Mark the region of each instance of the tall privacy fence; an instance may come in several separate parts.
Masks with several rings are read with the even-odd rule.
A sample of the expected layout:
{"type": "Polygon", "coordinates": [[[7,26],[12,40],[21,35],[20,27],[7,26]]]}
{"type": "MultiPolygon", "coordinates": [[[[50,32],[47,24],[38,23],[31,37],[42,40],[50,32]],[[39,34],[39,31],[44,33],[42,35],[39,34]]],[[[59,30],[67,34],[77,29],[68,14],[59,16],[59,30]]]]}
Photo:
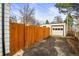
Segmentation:
{"type": "Polygon", "coordinates": [[[33,25],[28,26],[24,26],[24,24],[10,23],[10,54],[12,55],[16,53],[18,51],[23,48],[29,48],[35,44],[36,43],[37,43],[45,38],[49,37],[50,35],[50,29],[46,27],[42,27],[33,25]]]}

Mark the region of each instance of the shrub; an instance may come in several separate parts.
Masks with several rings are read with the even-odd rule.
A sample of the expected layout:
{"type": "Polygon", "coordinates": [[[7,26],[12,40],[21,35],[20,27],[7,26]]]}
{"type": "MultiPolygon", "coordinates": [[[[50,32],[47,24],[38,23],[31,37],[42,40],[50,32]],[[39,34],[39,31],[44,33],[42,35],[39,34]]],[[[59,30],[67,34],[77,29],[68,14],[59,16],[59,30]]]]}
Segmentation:
{"type": "Polygon", "coordinates": [[[75,32],[73,31],[67,31],[69,32],[65,35],[68,36],[75,36],[75,32]]]}

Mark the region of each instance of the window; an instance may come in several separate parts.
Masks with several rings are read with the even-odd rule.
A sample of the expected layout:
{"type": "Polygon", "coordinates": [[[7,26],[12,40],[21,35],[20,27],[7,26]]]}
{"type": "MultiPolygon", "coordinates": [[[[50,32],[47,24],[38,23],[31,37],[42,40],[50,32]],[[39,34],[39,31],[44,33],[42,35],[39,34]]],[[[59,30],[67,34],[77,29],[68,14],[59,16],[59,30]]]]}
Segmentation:
{"type": "Polygon", "coordinates": [[[63,30],[63,28],[51,28],[54,30],[63,30]]]}
{"type": "Polygon", "coordinates": [[[55,28],[52,29],[55,30],[55,28]]]}
{"type": "Polygon", "coordinates": [[[53,30],[57,30],[57,28],[53,28],[53,30]]]}
{"type": "Polygon", "coordinates": [[[54,29],[57,30],[57,28],[54,29]]]}
{"type": "Polygon", "coordinates": [[[60,28],[57,29],[60,30],[60,28]]]}
{"type": "Polygon", "coordinates": [[[53,30],[63,30],[63,28],[53,28],[53,30]]]}
{"type": "Polygon", "coordinates": [[[63,28],[60,29],[63,30],[63,28]]]}

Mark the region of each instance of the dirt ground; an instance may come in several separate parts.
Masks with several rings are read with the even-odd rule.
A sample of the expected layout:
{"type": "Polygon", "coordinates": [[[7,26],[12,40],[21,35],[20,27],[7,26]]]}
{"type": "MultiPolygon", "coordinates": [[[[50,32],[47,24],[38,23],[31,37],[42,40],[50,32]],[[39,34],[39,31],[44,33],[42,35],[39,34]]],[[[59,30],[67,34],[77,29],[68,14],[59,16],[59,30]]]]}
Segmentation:
{"type": "Polygon", "coordinates": [[[64,38],[50,37],[34,45],[32,48],[28,49],[24,49],[24,53],[23,56],[74,56],[77,55],[72,52],[71,51],[71,50],[68,46],[65,39],[64,38]]]}

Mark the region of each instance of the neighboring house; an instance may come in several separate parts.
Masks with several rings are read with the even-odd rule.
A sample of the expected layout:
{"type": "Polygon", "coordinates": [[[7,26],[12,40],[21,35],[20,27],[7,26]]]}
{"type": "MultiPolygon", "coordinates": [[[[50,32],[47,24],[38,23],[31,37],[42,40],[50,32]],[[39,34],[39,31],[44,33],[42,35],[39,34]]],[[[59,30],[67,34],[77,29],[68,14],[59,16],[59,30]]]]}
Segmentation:
{"type": "Polygon", "coordinates": [[[4,11],[4,34],[5,46],[5,52],[6,54],[9,53],[9,21],[10,9],[10,5],[8,3],[4,4],[4,10],[2,10],[2,4],[0,2],[0,54],[1,56],[3,52],[2,51],[2,14],[3,12],[1,11],[4,11]]]}
{"type": "Polygon", "coordinates": [[[50,28],[50,35],[53,36],[60,36],[65,37],[67,32],[66,24],[64,23],[57,23],[59,24],[55,23],[57,24],[50,24],[42,25],[40,26],[45,26],[50,28]]]}

